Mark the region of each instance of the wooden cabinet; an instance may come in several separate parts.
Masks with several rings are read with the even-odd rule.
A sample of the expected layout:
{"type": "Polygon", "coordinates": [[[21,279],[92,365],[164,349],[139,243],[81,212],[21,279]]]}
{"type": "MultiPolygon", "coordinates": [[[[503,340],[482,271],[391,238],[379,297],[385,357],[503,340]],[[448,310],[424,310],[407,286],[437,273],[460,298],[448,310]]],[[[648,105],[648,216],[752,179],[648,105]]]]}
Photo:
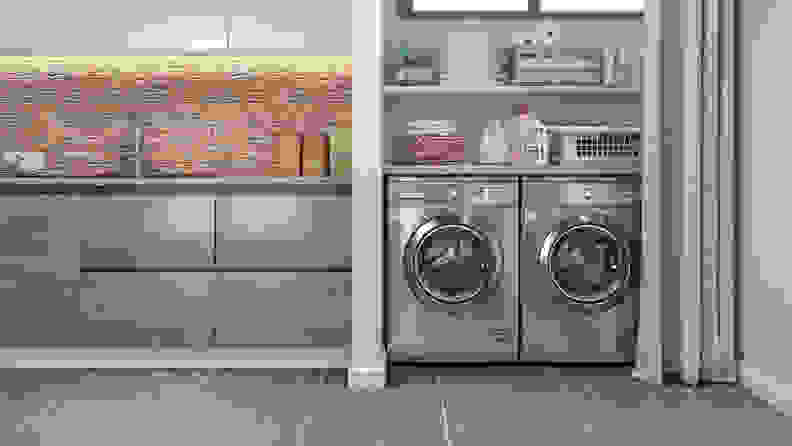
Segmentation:
{"type": "Polygon", "coordinates": [[[63,196],[23,194],[25,195],[0,195],[0,300],[4,308],[0,312],[0,346],[52,346],[125,345],[150,342],[152,334],[139,331],[133,322],[97,322],[80,308],[81,290],[92,286],[90,277],[80,273],[79,251],[81,242],[77,236],[79,225],[85,221],[71,199],[63,196]]]}
{"type": "Polygon", "coordinates": [[[299,195],[286,206],[270,195],[228,196],[218,201],[217,223],[223,222],[220,263],[212,265],[214,194],[135,194],[120,195],[100,194],[76,194],[64,196],[0,195],[0,297],[5,308],[0,313],[0,346],[73,347],[191,347],[196,350],[224,346],[342,347],[351,343],[351,272],[310,271],[292,272],[289,268],[300,269],[300,265],[336,265],[350,261],[351,239],[349,196],[299,195]],[[284,272],[249,272],[257,267],[264,270],[275,268],[284,272]],[[236,266],[248,272],[218,272],[236,266]]]}
{"type": "Polygon", "coordinates": [[[351,195],[341,196],[333,194],[282,193],[278,194],[239,194],[231,196],[221,196],[217,197],[216,260],[218,265],[234,265],[276,267],[301,269],[306,268],[321,268],[329,266],[351,266],[351,195]]]}
{"type": "Polygon", "coordinates": [[[80,264],[84,266],[132,267],[181,266],[208,265],[211,261],[213,195],[185,194],[177,196],[167,195],[98,195],[85,194],[74,199],[74,205],[81,215],[79,225],[75,230],[79,237],[80,264]]]}

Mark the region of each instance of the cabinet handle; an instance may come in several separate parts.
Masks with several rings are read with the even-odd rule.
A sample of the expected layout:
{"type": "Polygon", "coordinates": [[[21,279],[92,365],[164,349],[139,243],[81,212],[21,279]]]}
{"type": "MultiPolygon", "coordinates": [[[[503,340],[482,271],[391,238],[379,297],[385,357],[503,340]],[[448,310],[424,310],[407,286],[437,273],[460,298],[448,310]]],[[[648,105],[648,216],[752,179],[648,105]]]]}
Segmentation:
{"type": "Polygon", "coordinates": [[[522,228],[521,235],[523,240],[527,240],[531,234],[532,230],[528,227],[535,222],[536,218],[536,212],[532,209],[526,207],[522,209],[521,218],[521,224],[522,228]]]}
{"type": "Polygon", "coordinates": [[[135,176],[139,179],[141,176],[141,166],[143,161],[140,153],[142,142],[142,129],[136,125],[135,130],[135,162],[136,160],[135,169],[135,176]]]}
{"type": "Polygon", "coordinates": [[[344,288],[345,296],[352,296],[352,291],[353,293],[352,286],[352,280],[347,278],[344,282],[344,288]]]}
{"type": "Polygon", "coordinates": [[[216,233],[217,235],[216,226],[216,198],[212,198],[210,204],[210,247],[209,256],[210,264],[216,264],[216,233]]]}

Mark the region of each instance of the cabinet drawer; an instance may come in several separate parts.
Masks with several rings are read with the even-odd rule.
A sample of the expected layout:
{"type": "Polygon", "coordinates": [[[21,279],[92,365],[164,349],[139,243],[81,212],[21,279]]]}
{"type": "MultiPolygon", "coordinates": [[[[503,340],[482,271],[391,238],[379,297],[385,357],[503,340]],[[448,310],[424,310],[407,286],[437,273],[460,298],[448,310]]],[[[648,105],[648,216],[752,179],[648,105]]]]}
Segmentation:
{"type": "Polygon", "coordinates": [[[240,195],[217,198],[216,263],[223,265],[249,265],[282,267],[296,267],[351,266],[351,196],[346,196],[298,193],[300,194],[240,195]]]}
{"type": "Polygon", "coordinates": [[[351,343],[351,273],[319,272],[302,272],[298,273],[220,273],[213,292],[217,299],[210,314],[212,327],[216,327],[214,342],[218,345],[286,345],[339,346],[351,343]]]}
{"type": "Polygon", "coordinates": [[[73,201],[81,216],[78,228],[80,246],[80,264],[94,266],[148,266],[205,265],[211,262],[212,215],[213,195],[182,195],[178,197],[150,195],[119,196],[83,195],[73,201]]]}
{"type": "MultiPolygon", "coordinates": [[[[74,235],[76,221],[71,202],[63,197],[20,195],[2,195],[0,199],[0,268],[4,279],[13,280],[37,273],[45,273],[51,275],[55,271],[60,279],[70,276],[66,272],[72,271],[72,279],[79,271],[79,264],[74,261],[79,245],[74,235]]],[[[0,284],[0,297],[4,297],[7,290],[2,288],[14,287],[8,282],[7,286],[0,284]]]]}
{"type": "Polygon", "coordinates": [[[81,273],[61,280],[51,273],[23,271],[21,265],[0,265],[0,293],[4,307],[0,314],[0,346],[67,346],[78,347],[121,346],[184,346],[190,338],[197,339],[192,331],[185,332],[182,316],[174,313],[179,310],[185,313],[184,320],[190,320],[189,307],[185,305],[184,298],[193,298],[201,278],[194,274],[186,273],[175,279],[167,276],[161,279],[158,273],[81,273]]]}
{"type": "Polygon", "coordinates": [[[115,272],[81,273],[77,280],[56,280],[54,275],[36,272],[20,274],[21,268],[0,265],[0,291],[4,307],[0,314],[0,345],[75,346],[154,346],[167,347],[190,346],[197,349],[214,346],[253,345],[269,346],[346,346],[351,341],[351,273],[195,273],[115,272]]]}

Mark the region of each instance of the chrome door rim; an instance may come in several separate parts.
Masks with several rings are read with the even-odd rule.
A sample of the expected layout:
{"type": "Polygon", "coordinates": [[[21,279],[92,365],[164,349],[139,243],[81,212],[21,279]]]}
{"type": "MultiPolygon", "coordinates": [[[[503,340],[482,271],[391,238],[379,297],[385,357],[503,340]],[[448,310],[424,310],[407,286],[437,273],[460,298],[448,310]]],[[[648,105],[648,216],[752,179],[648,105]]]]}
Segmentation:
{"type": "Polygon", "coordinates": [[[552,232],[546,237],[540,254],[554,285],[565,297],[574,302],[589,305],[596,305],[605,304],[617,294],[628,286],[631,274],[631,254],[628,245],[603,224],[591,223],[581,223],[572,225],[560,232],[552,232]],[[619,246],[621,257],[620,265],[624,268],[624,276],[609,285],[608,290],[593,297],[582,297],[571,293],[560,284],[551,262],[552,258],[556,253],[560,243],[571,233],[580,230],[593,230],[605,235],[619,246]],[[548,242],[552,237],[552,243],[548,242]],[[614,283],[621,283],[614,286],[614,283]]]}
{"type": "Polygon", "coordinates": [[[488,280],[482,280],[478,287],[473,291],[464,293],[460,298],[450,298],[438,295],[428,285],[420,272],[420,262],[418,254],[422,251],[425,242],[435,233],[449,229],[467,232],[488,247],[492,257],[492,269],[490,273],[491,277],[496,277],[501,267],[501,259],[497,249],[483,232],[469,225],[460,223],[456,217],[448,216],[433,218],[420,225],[413,233],[407,243],[404,255],[404,262],[408,283],[418,299],[428,298],[437,303],[451,305],[469,303],[488,288],[487,284],[488,280]],[[443,221],[452,218],[456,221],[443,223],[443,221]]]}

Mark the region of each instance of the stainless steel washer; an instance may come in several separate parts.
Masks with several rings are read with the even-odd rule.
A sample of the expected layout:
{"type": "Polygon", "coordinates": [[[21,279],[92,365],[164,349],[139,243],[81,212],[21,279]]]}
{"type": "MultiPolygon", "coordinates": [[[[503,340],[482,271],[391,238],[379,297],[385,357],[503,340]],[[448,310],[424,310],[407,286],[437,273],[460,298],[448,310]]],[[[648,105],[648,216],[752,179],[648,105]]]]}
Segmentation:
{"type": "Polygon", "coordinates": [[[517,352],[517,284],[515,275],[517,258],[518,188],[517,179],[435,177],[431,178],[391,178],[388,182],[388,240],[386,257],[387,303],[387,347],[391,361],[474,361],[515,360],[517,352]]]}
{"type": "Polygon", "coordinates": [[[634,362],[640,283],[640,177],[604,177],[599,178],[561,178],[525,179],[522,185],[523,220],[520,253],[521,360],[543,362],[634,362]]]}

